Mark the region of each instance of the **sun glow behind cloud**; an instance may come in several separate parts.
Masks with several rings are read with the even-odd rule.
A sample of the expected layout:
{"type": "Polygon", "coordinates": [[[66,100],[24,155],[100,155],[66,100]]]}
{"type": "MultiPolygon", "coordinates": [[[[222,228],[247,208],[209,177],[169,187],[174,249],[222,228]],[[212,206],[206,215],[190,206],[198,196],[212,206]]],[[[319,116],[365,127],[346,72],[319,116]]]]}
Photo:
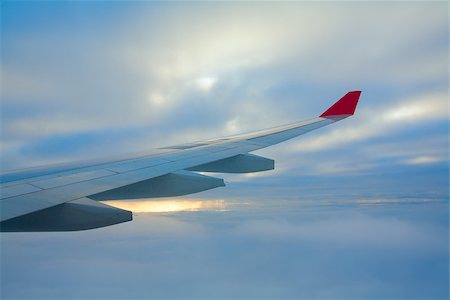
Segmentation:
{"type": "Polygon", "coordinates": [[[197,85],[199,89],[206,92],[212,89],[215,85],[217,81],[217,78],[213,77],[201,77],[196,80],[197,85]]]}

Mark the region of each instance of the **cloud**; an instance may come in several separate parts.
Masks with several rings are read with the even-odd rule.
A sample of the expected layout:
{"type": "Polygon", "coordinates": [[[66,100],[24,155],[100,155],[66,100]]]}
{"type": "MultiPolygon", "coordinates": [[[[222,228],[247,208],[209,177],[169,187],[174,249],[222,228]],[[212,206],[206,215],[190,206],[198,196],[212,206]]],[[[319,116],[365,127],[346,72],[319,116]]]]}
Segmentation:
{"type": "Polygon", "coordinates": [[[197,83],[199,89],[206,92],[212,89],[216,83],[217,82],[217,78],[213,77],[201,77],[196,80],[196,84],[197,83]]]}
{"type": "Polygon", "coordinates": [[[447,224],[444,214],[446,204],[401,205],[396,208],[379,206],[364,209],[351,206],[318,208],[299,206],[297,202],[274,202],[261,199],[256,202],[271,206],[270,210],[250,206],[236,207],[233,211],[219,212],[183,212],[168,214],[138,214],[133,222],[91,231],[66,233],[16,234],[2,235],[2,298],[64,298],[68,296],[75,298],[193,298],[197,299],[240,298],[244,295],[248,298],[365,298],[369,297],[384,298],[441,298],[448,294],[448,239],[447,224]]]}
{"type": "Polygon", "coordinates": [[[415,165],[426,164],[433,164],[441,161],[446,160],[446,158],[429,156],[418,156],[404,161],[405,164],[415,165]]]}
{"type": "Polygon", "coordinates": [[[33,73],[33,71],[25,68],[14,68],[3,65],[1,71],[1,78],[2,88],[1,95],[3,99],[13,99],[17,101],[28,99],[28,101],[22,101],[25,102],[29,102],[29,99],[35,98],[38,95],[43,98],[48,98],[54,95],[54,91],[59,88],[55,87],[56,82],[42,76],[42,74],[37,73],[33,73]]]}
{"type": "Polygon", "coordinates": [[[72,133],[85,132],[91,130],[99,123],[84,119],[73,116],[70,119],[65,117],[53,117],[51,120],[44,117],[26,118],[18,118],[2,125],[4,131],[3,140],[19,140],[44,137],[54,135],[59,135],[64,134],[68,135],[72,133]]]}
{"type": "Polygon", "coordinates": [[[414,122],[439,120],[443,119],[446,120],[449,116],[449,112],[448,110],[449,106],[448,101],[445,100],[448,95],[447,92],[433,92],[428,94],[416,96],[411,99],[405,99],[398,105],[386,110],[383,115],[383,119],[389,122],[414,122]]]}
{"type": "Polygon", "coordinates": [[[429,228],[425,229],[419,224],[414,224],[401,221],[394,218],[373,218],[357,214],[344,216],[346,218],[339,218],[310,222],[306,225],[297,225],[270,220],[258,221],[254,221],[242,224],[235,229],[237,234],[248,235],[254,235],[269,239],[287,238],[292,239],[306,240],[318,243],[345,244],[347,248],[353,246],[360,247],[381,248],[414,247],[418,250],[418,244],[422,245],[425,250],[445,248],[443,242],[437,235],[433,236],[428,236],[429,228]]]}

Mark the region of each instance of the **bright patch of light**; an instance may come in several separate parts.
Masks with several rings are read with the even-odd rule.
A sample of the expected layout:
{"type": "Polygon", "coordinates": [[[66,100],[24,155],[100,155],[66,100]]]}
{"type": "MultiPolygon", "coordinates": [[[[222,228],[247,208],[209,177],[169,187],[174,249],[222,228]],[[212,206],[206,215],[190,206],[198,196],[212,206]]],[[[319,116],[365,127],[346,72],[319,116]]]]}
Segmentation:
{"type": "Polygon", "coordinates": [[[148,102],[155,106],[162,106],[167,102],[165,97],[158,93],[151,93],[148,97],[148,102]]]}
{"type": "Polygon", "coordinates": [[[226,124],[226,129],[227,133],[232,134],[234,134],[240,131],[239,123],[239,119],[237,118],[236,118],[229,120],[226,124]]]}
{"type": "Polygon", "coordinates": [[[422,203],[431,202],[435,201],[433,199],[423,198],[415,199],[417,198],[413,198],[409,199],[407,198],[405,199],[358,199],[354,200],[355,203],[361,205],[381,205],[392,204],[413,203],[422,203]]]}
{"type": "Polygon", "coordinates": [[[197,85],[200,90],[204,91],[208,91],[212,89],[214,87],[217,82],[217,78],[213,77],[201,77],[196,80],[197,85]]]}
{"type": "Polygon", "coordinates": [[[448,117],[448,103],[447,98],[445,93],[431,93],[431,94],[423,96],[410,102],[407,102],[398,107],[389,108],[384,115],[386,121],[397,122],[404,121],[415,121],[444,118],[448,117]]]}
{"type": "Polygon", "coordinates": [[[385,117],[389,120],[397,121],[395,120],[415,119],[428,112],[429,108],[428,110],[424,104],[423,106],[417,105],[411,105],[407,106],[401,107],[393,111],[387,113],[385,117]]]}
{"type": "Polygon", "coordinates": [[[438,157],[428,156],[419,156],[405,161],[406,164],[414,165],[423,164],[432,164],[438,162],[442,160],[438,157]]]}
{"type": "Polygon", "coordinates": [[[145,212],[162,213],[171,212],[194,211],[223,211],[226,209],[225,200],[198,200],[184,199],[182,200],[163,200],[121,201],[106,201],[103,203],[122,209],[129,210],[133,212],[145,212]]]}

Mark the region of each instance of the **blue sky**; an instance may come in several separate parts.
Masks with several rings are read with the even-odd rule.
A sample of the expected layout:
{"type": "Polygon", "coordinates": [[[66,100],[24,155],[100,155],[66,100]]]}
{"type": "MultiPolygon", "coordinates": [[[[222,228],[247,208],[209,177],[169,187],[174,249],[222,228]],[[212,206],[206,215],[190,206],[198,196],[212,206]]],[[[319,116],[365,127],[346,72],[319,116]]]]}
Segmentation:
{"type": "Polygon", "coordinates": [[[1,168],[6,170],[59,162],[103,157],[265,128],[314,117],[349,90],[363,90],[356,116],[339,123],[257,153],[277,160],[275,171],[244,175],[221,175],[229,186],[176,200],[198,203],[184,211],[157,213],[139,212],[132,223],[87,232],[56,234],[2,234],[2,296],[8,298],[96,298],[125,297],[131,290],[133,297],[178,298],[182,297],[267,298],[448,298],[448,165],[449,161],[448,52],[448,2],[319,2],[247,2],[98,2],[6,1],[1,2],[1,168]],[[221,207],[202,205],[197,201],[220,201],[221,207]]]}

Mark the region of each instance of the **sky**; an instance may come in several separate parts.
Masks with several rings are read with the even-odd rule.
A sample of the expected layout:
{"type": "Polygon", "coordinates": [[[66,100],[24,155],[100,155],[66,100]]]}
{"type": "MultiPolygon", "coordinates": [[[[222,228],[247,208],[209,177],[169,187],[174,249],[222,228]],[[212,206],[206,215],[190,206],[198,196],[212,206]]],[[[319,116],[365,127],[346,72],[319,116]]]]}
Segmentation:
{"type": "Polygon", "coordinates": [[[363,91],[355,116],[279,145],[254,152],[276,160],[275,171],[241,175],[213,174],[226,180],[227,187],[178,198],[122,204],[136,212],[133,222],[90,231],[67,233],[1,234],[1,297],[7,299],[203,298],[382,299],[446,299],[449,295],[449,249],[448,204],[449,197],[448,2],[249,2],[1,1],[1,171],[55,163],[105,157],[266,128],[315,117],[351,89],[363,91]]]}

